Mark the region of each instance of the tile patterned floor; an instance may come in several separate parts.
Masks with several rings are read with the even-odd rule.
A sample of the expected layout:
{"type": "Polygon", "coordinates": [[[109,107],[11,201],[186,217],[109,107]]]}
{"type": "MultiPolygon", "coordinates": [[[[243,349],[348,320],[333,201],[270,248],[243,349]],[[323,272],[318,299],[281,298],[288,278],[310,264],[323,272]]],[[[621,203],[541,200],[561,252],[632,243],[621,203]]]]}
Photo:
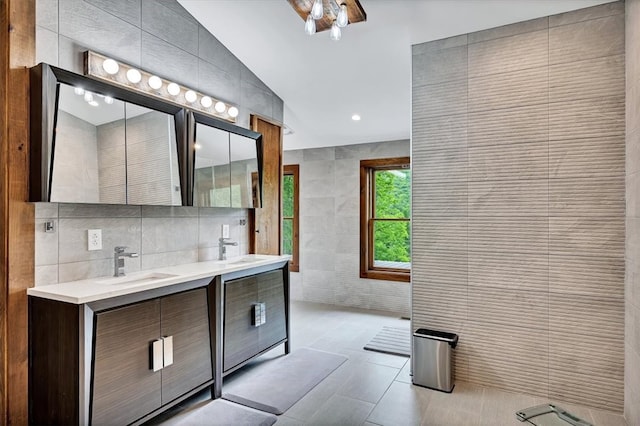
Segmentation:
{"type": "MultiPolygon", "coordinates": [[[[507,392],[458,381],[453,393],[448,394],[411,385],[408,358],[366,351],[361,348],[385,325],[395,327],[406,325],[407,321],[385,313],[295,301],[292,305],[292,348],[309,347],[346,355],[350,358],[326,379],[277,419],[277,426],[300,425],[377,425],[402,426],[406,425],[481,426],[524,425],[514,417],[517,410],[548,402],[544,398],[507,392]]],[[[596,426],[627,426],[621,415],[557,401],[552,401],[596,426]]],[[[166,425],[182,424],[180,420],[198,401],[208,398],[203,394],[156,419],[152,423],[166,425]]],[[[263,355],[269,357],[281,354],[281,348],[263,355]]]]}

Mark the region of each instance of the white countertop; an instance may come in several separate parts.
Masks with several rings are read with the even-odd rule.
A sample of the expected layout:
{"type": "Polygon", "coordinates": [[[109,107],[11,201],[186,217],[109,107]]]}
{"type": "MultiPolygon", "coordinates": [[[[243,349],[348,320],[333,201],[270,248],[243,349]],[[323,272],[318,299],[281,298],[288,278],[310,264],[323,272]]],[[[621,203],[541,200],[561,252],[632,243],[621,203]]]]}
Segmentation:
{"type": "Polygon", "coordinates": [[[131,273],[121,277],[102,277],[43,286],[34,287],[27,290],[27,295],[76,304],[81,304],[144,291],[195,280],[267,265],[289,260],[291,256],[259,255],[245,255],[232,258],[225,261],[213,261],[185,264],[131,273]]]}

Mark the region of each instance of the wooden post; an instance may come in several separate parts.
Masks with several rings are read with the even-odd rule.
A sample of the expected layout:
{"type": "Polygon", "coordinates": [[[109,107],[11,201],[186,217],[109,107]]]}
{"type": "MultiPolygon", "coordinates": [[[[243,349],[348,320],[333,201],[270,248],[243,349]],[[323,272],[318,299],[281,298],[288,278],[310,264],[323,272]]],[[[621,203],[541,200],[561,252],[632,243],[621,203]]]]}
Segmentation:
{"type": "Polygon", "coordinates": [[[28,67],[35,65],[35,0],[0,0],[0,18],[2,31],[0,37],[0,251],[0,353],[0,410],[2,414],[0,424],[28,424],[28,330],[26,289],[34,284],[34,207],[28,201],[29,151],[29,78],[28,67]]]}

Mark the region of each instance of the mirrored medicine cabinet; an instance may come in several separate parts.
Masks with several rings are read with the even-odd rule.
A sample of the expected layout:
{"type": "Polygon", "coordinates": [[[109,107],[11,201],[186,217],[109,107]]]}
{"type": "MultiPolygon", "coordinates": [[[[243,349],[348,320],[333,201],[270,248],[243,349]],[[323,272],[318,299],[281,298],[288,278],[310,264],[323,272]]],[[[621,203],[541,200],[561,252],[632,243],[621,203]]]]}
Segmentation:
{"type": "Polygon", "coordinates": [[[261,138],[260,134],[146,95],[41,63],[31,70],[31,137],[30,201],[76,203],[154,205],[193,205],[207,207],[259,207],[261,188],[261,138]]]}

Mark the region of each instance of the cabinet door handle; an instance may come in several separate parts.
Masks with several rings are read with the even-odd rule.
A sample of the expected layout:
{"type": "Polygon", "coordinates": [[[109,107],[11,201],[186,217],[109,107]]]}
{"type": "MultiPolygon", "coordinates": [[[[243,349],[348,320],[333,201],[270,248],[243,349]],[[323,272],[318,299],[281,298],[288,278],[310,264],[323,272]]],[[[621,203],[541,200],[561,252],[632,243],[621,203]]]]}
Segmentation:
{"type": "Polygon", "coordinates": [[[154,372],[158,371],[163,368],[163,339],[158,339],[153,341],[152,340],[151,349],[151,368],[154,372]]]}
{"type": "Polygon", "coordinates": [[[162,338],[163,346],[163,367],[169,366],[173,364],[173,336],[166,336],[162,338]]]}

